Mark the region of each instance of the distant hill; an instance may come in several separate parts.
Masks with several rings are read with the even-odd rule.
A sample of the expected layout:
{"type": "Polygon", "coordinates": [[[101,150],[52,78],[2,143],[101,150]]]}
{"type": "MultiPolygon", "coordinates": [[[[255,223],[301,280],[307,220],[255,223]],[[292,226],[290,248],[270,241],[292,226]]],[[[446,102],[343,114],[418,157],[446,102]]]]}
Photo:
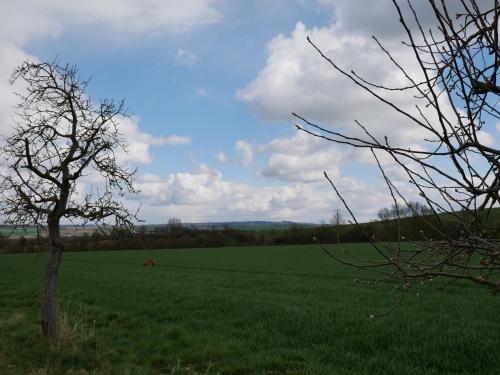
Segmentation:
{"type": "MultiPolygon", "coordinates": [[[[308,227],[312,227],[320,225],[318,224],[310,223],[306,223],[287,221],[281,221],[277,222],[273,221],[232,221],[228,222],[217,222],[195,223],[182,223],[182,226],[190,228],[199,229],[222,229],[226,228],[242,230],[262,230],[283,229],[287,229],[293,226],[308,227]]],[[[146,227],[151,228],[158,226],[164,226],[164,224],[160,225],[146,225],[146,227]]]]}
{"type": "MultiPolygon", "coordinates": [[[[246,231],[263,230],[285,230],[294,226],[307,227],[314,227],[320,224],[295,222],[289,221],[232,221],[230,222],[217,222],[195,223],[181,223],[182,226],[193,229],[210,230],[218,230],[227,228],[246,231]]],[[[12,238],[26,237],[27,238],[33,238],[37,236],[37,232],[35,227],[31,226],[24,228],[19,228],[14,231],[12,226],[4,225],[0,225],[0,235],[9,236],[12,238]]],[[[61,230],[62,236],[83,236],[92,234],[96,228],[92,225],[87,225],[84,227],[77,225],[62,225],[61,230]]],[[[149,231],[154,231],[156,228],[165,227],[167,224],[148,224],[146,225],[139,225],[138,227],[144,227],[149,231]]],[[[46,236],[46,232],[42,232],[39,236],[46,236]]]]}

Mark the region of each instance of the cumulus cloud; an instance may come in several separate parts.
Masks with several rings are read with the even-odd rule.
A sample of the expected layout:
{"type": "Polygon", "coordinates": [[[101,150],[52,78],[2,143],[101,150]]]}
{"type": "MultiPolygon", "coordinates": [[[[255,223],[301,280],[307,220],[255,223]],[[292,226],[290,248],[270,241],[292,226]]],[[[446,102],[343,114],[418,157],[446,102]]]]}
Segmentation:
{"type": "MultiPolygon", "coordinates": [[[[319,4],[334,10],[335,14],[335,23],[346,32],[369,36],[374,35],[385,40],[390,39],[402,39],[403,37],[401,26],[397,12],[392,0],[379,0],[375,2],[364,3],[362,7],[350,0],[319,0],[319,4]]],[[[428,29],[434,21],[432,8],[426,1],[417,1],[412,4],[419,17],[421,24],[424,29],[428,29]]],[[[447,6],[451,14],[456,14],[460,2],[448,2],[447,6]]],[[[412,17],[405,7],[401,7],[402,13],[412,17]]]]}
{"type": "Polygon", "coordinates": [[[251,164],[252,161],[254,156],[253,149],[252,145],[246,141],[242,140],[237,140],[234,147],[237,152],[240,159],[240,161],[243,166],[247,166],[251,164]]]}
{"type": "Polygon", "coordinates": [[[178,49],[176,52],[175,61],[176,65],[180,66],[191,67],[195,65],[197,61],[198,58],[196,54],[190,51],[183,49],[178,49]]]}
{"type": "Polygon", "coordinates": [[[223,152],[219,152],[216,154],[216,158],[219,162],[224,163],[228,162],[228,156],[223,152]]]}
{"type": "MultiPolygon", "coordinates": [[[[243,183],[226,180],[221,172],[202,164],[197,171],[171,174],[163,178],[150,174],[142,175],[139,180],[140,194],[137,198],[143,203],[143,214],[147,217],[179,217],[186,222],[216,220],[255,220],[262,219],[271,220],[318,221],[330,217],[334,209],[341,204],[331,189],[323,183],[284,185],[278,186],[256,187],[243,183]]],[[[362,220],[374,216],[371,207],[380,205],[387,197],[384,192],[351,178],[339,178],[337,182],[347,192],[346,199],[351,200],[362,220]]]]}
{"type": "MultiPolygon", "coordinates": [[[[308,29],[299,21],[290,36],[278,35],[268,43],[268,58],[265,66],[247,86],[237,92],[236,97],[245,102],[264,119],[270,121],[292,121],[291,113],[295,112],[304,115],[309,119],[336,130],[342,129],[349,134],[360,135],[364,132],[353,124],[355,119],[369,126],[370,131],[375,135],[381,137],[387,134],[391,140],[401,145],[423,139],[425,134],[395,111],[382,104],[336,71],[324,59],[323,60],[306,40],[308,36],[323,49],[326,55],[333,57],[339,65],[358,72],[368,79],[379,84],[396,87],[406,84],[403,74],[393,67],[369,35],[364,36],[348,32],[335,23],[326,27],[308,29]]],[[[419,77],[418,68],[407,50],[394,40],[389,40],[390,49],[410,74],[419,77]]],[[[415,100],[412,95],[402,95],[396,91],[384,94],[390,101],[412,113],[416,112],[414,108],[415,100]]]]}
{"type": "MultiPolygon", "coordinates": [[[[379,101],[334,69],[326,60],[321,57],[307,41],[308,36],[328,56],[348,71],[353,70],[369,81],[389,87],[403,87],[409,85],[405,75],[393,65],[371,36],[376,34],[409,75],[418,82],[423,78],[419,67],[414,59],[412,50],[400,43],[405,37],[390,1],[368,2],[361,9],[357,3],[345,0],[325,0],[319,2],[324,6],[333,6],[335,17],[327,26],[308,28],[300,21],[290,33],[277,35],[267,45],[267,59],[265,65],[247,85],[236,92],[236,97],[247,104],[253,111],[266,121],[291,123],[298,120],[290,116],[293,111],[330,130],[340,132],[349,136],[366,137],[363,129],[355,124],[354,120],[358,120],[376,137],[383,140],[386,135],[390,144],[402,147],[422,150],[429,135],[400,114],[379,101]]],[[[270,155],[267,164],[262,171],[262,175],[284,181],[302,183],[316,183],[322,179],[322,172],[326,171],[335,178],[342,178],[343,168],[347,165],[357,168],[353,163],[374,164],[374,159],[369,150],[354,149],[303,134],[280,136],[256,150],[270,155]]],[[[418,117],[413,93],[385,92],[377,92],[397,106],[418,117]]],[[[422,15],[423,25],[430,25],[432,12],[423,1],[417,5],[417,12],[422,15]]],[[[431,108],[425,108],[425,103],[420,103],[424,114],[432,122],[437,118],[431,108]]],[[[450,118],[454,118],[445,97],[440,103],[443,112],[450,118]]],[[[391,168],[393,160],[385,155],[379,155],[382,165],[391,168]]],[[[402,181],[405,176],[397,176],[402,181]]]]}
{"type": "Polygon", "coordinates": [[[56,36],[66,28],[81,25],[89,25],[95,27],[103,27],[115,32],[128,34],[141,33],[177,33],[186,32],[192,29],[220,21],[222,14],[219,0],[188,0],[180,2],[173,0],[110,0],[106,1],[90,0],[84,2],[76,1],[50,0],[41,2],[36,0],[28,0],[20,2],[7,2],[2,5],[2,12],[0,16],[0,38],[10,40],[18,44],[23,44],[31,38],[47,37],[56,36]]]}
{"type": "Polygon", "coordinates": [[[0,134],[6,135],[10,131],[13,109],[14,106],[17,102],[17,98],[13,92],[23,90],[17,83],[14,87],[9,84],[9,78],[15,68],[24,60],[29,58],[33,60],[37,60],[33,57],[26,53],[21,49],[12,44],[3,44],[0,40],[0,96],[3,100],[0,100],[0,134]]]}
{"type": "Polygon", "coordinates": [[[80,4],[82,17],[104,23],[121,32],[137,32],[160,31],[177,33],[220,21],[222,14],[217,0],[189,0],[180,2],[173,0],[148,0],[144,1],[130,0],[114,0],[103,2],[96,0],[80,4]]]}
{"type": "Polygon", "coordinates": [[[152,158],[150,152],[150,146],[156,146],[170,145],[172,146],[192,143],[190,137],[173,135],[161,137],[151,135],[151,134],[141,131],[139,127],[139,119],[136,117],[121,117],[119,120],[119,130],[127,144],[127,152],[120,151],[117,155],[120,161],[120,162],[130,164],[148,164],[152,162],[152,158]]]}
{"type": "MultiPolygon", "coordinates": [[[[368,2],[361,7],[358,3],[347,0],[318,0],[322,6],[328,6],[334,17],[326,26],[309,28],[299,21],[289,34],[278,34],[267,43],[267,59],[265,65],[248,84],[236,92],[236,97],[245,103],[264,120],[273,122],[296,121],[291,115],[293,111],[331,130],[339,131],[350,136],[367,136],[361,128],[355,125],[354,120],[358,120],[375,136],[381,139],[387,135],[391,144],[403,147],[420,143],[431,135],[389,106],[385,105],[337,71],[308,43],[307,36],[330,58],[347,71],[354,71],[368,81],[388,87],[405,87],[409,84],[406,73],[417,82],[423,81],[424,77],[411,49],[401,43],[407,37],[400,23],[394,6],[390,0],[368,2]],[[384,46],[404,69],[404,73],[392,63],[371,36],[378,36],[384,46]]],[[[426,108],[426,103],[415,99],[416,92],[388,91],[373,89],[380,95],[409,113],[420,117],[414,104],[419,104],[425,116],[432,122],[438,119],[432,108],[426,108]]],[[[416,2],[415,7],[424,28],[429,28],[433,24],[432,8],[425,2],[416,2]]],[[[455,119],[446,97],[442,96],[440,100],[441,110],[451,119],[455,119]]],[[[454,15],[458,5],[452,4],[450,8],[454,15]]],[[[410,27],[415,27],[410,20],[410,27]]]]}
{"type": "Polygon", "coordinates": [[[267,177],[271,177],[292,182],[310,182],[323,181],[324,177],[322,172],[326,171],[333,177],[339,176],[339,167],[344,161],[344,154],[337,149],[330,146],[331,145],[303,133],[297,133],[293,136],[276,138],[269,143],[258,148],[259,152],[271,153],[267,167],[263,169],[262,174],[267,177]]]}

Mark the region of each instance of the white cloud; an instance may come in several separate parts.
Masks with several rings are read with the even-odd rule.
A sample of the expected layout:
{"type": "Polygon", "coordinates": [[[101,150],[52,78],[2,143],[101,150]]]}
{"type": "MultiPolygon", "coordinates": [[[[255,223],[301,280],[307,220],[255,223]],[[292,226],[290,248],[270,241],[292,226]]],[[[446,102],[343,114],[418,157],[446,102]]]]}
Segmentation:
{"type": "MultiPolygon", "coordinates": [[[[291,113],[296,112],[331,129],[342,130],[348,134],[360,135],[364,132],[353,124],[355,119],[369,126],[370,131],[375,135],[381,137],[388,134],[390,140],[401,145],[423,139],[424,135],[421,129],[411,125],[409,121],[393,110],[382,104],[336,71],[320,56],[306,40],[308,36],[341,66],[354,70],[368,79],[380,84],[392,86],[400,86],[406,84],[403,74],[394,68],[370,37],[347,32],[338,24],[333,24],[327,27],[307,29],[300,21],[289,36],[279,35],[268,43],[268,58],[265,66],[247,86],[237,92],[236,97],[245,102],[264,119],[270,121],[292,121],[291,113]]],[[[416,63],[411,59],[410,51],[394,40],[388,40],[389,48],[403,65],[408,73],[418,77],[419,73],[416,63]]],[[[414,114],[415,98],[411,95],[401,95],[398,91],[383,94],[393,103],[414,114]]]]}
{"type": "Polygon", "coordinates": [[[0,96],[3,100],[0,100],[0,134],[5,135],[10,131],[13,109],[18,99],[13,92],[22,89],[17,83],[15,86],[11,86],[8,81],[10,76],[15,68],[24,60],[28,58],[36,60],[34,57],[27,54],[21,49],[10,43],[2,44],[0,39],[0,96]]]}
{"type": "Polygon", "coordinates": [[[175,61],[176,65],[180,66],[191,67],[195,65],[197,61],[198,58],[196,54],[190,51],[183,49],[178,49],[176,52],[175,61]]]}
{"type": "Polygon", "coordinates": [[[485,146],[493,146],[495,142],[495,141],[494,137],[489,133],[485,131],[482,130],[477,132],[477,137],[479,142],[485,146]]]}
{"type": "Polygon", "coordinates": [[[202,88],[198,88],[197,90],[196,88],[196,95],[200,97],[204,97],[208,95],[207,91],[206,90],[202,88]]]}
{"type": "MultiPolygon", "coordinates": [[[[210,168],[206,165],[201,165],[197,171],[171,174],[164,178],[149,174],[141,176],[138,184],[141,190],[140,196],[136,198],[142,202],[142,215],[161,221],[161,217],[180,217],[183,222],[225,220],[255,220],[259,219],[274,220],[317,221],[330,217],[334,209],[342,205],[330,187],[324,182],[308,184],[299,183],[292,186],[285,185],[279,186],[256,187],[224,179],[221,172],[210,168]]],[[[384,192],[351,178],[340,178],[336,181],[340,188],[347,192],[346,197],[355,207],[360,219],[367,219],[374,216],[373,207],[379,207],[387,198],[384,192]]]]}
{"type": "Polygon", "coordinates": [[[216,154],[216,158],[219,162],[224,163],[228,162],[228,156],[223,152],[219,152],[216,154]]]}
{"type": "Polygon", "coordinates": [[[323,141],[310,136],[298,131],[294,136],[277,138],[265,145],[259,147],[259,152],[265,152],[271,154],[268,165],[262,172],[264,176],[292,182],[311,182],[324,181],[323,171],[327,171],[332,177],[336,177],[340,175],[339,167],[344,160],[343,154],[338,149],[323,141]]]}
{"type": "Polygon", "coordinates": [[[136,117],[127,118],[126,116],[119,119],[119,129],[127,144],[128,153],[118,152],[119,160],[124,163],[135,164],[148,164],[152,162],[152,158],[149,151],[151,146],[174,145],[191,144],[191,137],[173,135],[162,137],[157,137],[139,130],[139,119],[136,117]]]}
{"type": "Polygon", "coordinates": [[[171,135],[166,137],[161,137],[157,140],[155,144],[164,145],[186,145],[191,144],[191,138],[188,136],[171,135]]]}
{"type": "MultiPolygon", "coordinates": [[[[385,40],[390,39],[403,39],[404,36],[396,9],[391,0],[378,0],[375,2],[364,2],[362,6],[351,0],[318,0],[319,4],[325,7],[333,8],[335,13],[335,21],[342,30],[351,33],[367,36],[375,35],[385,40]]],[[[432,8],[427,1],[416,1],[411,4],[419,16],[420,23],[424,29],[428,29],[434,21],[432,8]]],[[[448,2],[447,6],[451,14],[456,14],[458,8],[459,2],[448,2]]],[[[403,14],[413,17],[404,6],[401,7],[403,14]]]]}
{"type": "Polygon", "coordinates": [[[81,25],[88,25],[94,27],[104,27],[118,34],[157,33],[180,33],[220,21],[222,17],[221,2],[217,0],[186,0],[181,2],[173,0],[110,0],[104,1],[96,0],[78,1],[50,0],[41,2],[36,0],[28,0],[20,2],[3,2],[0,17],[0,39],[6,39],[21,45],[33,38],[52,37],[61,33],[64,29],[81,25]]]}
{"type": "Polygon", "coordinates": [[[240,157],[240,161],[243,166],[247,166],[251,164],[254,155],[252,145],[246,141],[242,140],[238,140],[235,144],[235,149],[240,157]]]}

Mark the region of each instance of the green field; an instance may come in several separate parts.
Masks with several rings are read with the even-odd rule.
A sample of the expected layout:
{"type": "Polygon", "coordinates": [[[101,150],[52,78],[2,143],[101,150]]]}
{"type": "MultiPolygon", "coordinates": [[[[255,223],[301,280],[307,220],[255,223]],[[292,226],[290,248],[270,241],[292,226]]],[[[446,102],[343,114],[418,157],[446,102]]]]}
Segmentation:
{"type": "MultiPolygon", "coordinates": [[[[487,291],[468,284],[454,284],[443,290],[434,285],[415,290],[397,310],[384,318],[370,319],[370,314],[382,313],[394,303],[397,297],[392,284],[366,285],[354,282],[361,275],[349,268],[336,264],[315,246],[301,246],[69,253],[64,255],[60,276],[60,296],[66,333],[61,342],[51,342],[40,337],[38,322],[42,279],[46,260],[41,254],[8,254],[0,256],[0,374],[217,374],[491,374],[500,373],[500,298],[489,295],[487,291]],[[143,259],[154,257],[160,262],[157,267],[147,268],[142,265],[143,259]]],[[[371,251],[366,245],[345,245],[362,253],[371,251]]]]}

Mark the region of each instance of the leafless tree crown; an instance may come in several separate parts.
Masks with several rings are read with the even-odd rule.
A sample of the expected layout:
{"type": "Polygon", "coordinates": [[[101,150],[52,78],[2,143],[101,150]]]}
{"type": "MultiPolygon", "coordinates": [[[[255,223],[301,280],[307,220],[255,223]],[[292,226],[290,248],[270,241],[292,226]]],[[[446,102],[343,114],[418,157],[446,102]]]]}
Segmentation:
{"type": "Polygon", "coordinates": [[[26,61],[14,71],[10,82],[21,81],[25,84],[25,90],[18,94],[19,100],[14,118],[15,122],[11,134],[5,138],[2,152],[8,168],[1,181],[2,201],[2,211],[5,216],[5,222],[11,224],[29,224],[42,225],[50,218],[57,220],[64,217],[70,219],[78,218],[84,221],[100,222],[114,216],[120,224],[131,225],[135,215],[128,212],[114,194],[136,193],[133,183],[135,171],[119,166],[116,153],[125,149],[125,144],[118,130],[118,121],[122,116],[126,116],[122,102],[103,100],[95,105],[85,92],[88,82],[79,77],[76,67],[68,65],[62,66],[56,63],[38,63],[26,61]],[[77,188],[77,180],[91,172],[103,179],[94,190],[80,194],[77,188]]]}
{"type": "MultiPolygon", "coordinates": [[[[435,24],[429,30],[425,28],[413,2],[393,0],[395,10],[406,36],[404,43],[415,60],[418,71],[414,76],[407,72],[394,55],[377,38],[373,38],[388,61],[407,81],[404,86],[390,87],[371,82],[355,72],[339,66],[334,57],[327,56],[320,47],[308,39],[311,45],[331,67],[394,111],[400,114],[403,121],[421,129],[426,136],[424,148],[412,149],[392,144],[388,137],[378,138],[370,131],[369,125],[354,121],[364,136],[350,136],[326,126],[314,123],[299,115],[294,114],[300,121],[298,129],[336,144],[371,150],[393,199],[394,206],[414,211],[411,203],[385,169],[379,155],[384,152],[407,176],[409,181],[433,215],[423,217],[433,235],[423,232],[420,241],[409,247],[399,242],[396,246],[379,243],[375,238],[370,238],[383,261],[376,261],[329,253],[336,259],[363,269],[368,269],[381,273],[381,279],[390,278],[404,280],[404,291],[408,290],[414,283],[444,277],[452,280],[465,279],[488,287],[495,293],[500,291],[500,262],[499,229],[491,224],[492,210],[500,204],[500,150],[480,137],[482,128],[499,120],[500,114],[498,109],[500,86],[497,79],[500,66],[499,27],[500,8],[497,0],[487,1],[464,0],[453,2],[427,0],[435,24]],[[395,91],[407,96],[416,103],[413,112],[388,99],[386,93],[395,91]]],[[[348,207],[334,181],[325,174],[335,191],[348,207]]]]}

